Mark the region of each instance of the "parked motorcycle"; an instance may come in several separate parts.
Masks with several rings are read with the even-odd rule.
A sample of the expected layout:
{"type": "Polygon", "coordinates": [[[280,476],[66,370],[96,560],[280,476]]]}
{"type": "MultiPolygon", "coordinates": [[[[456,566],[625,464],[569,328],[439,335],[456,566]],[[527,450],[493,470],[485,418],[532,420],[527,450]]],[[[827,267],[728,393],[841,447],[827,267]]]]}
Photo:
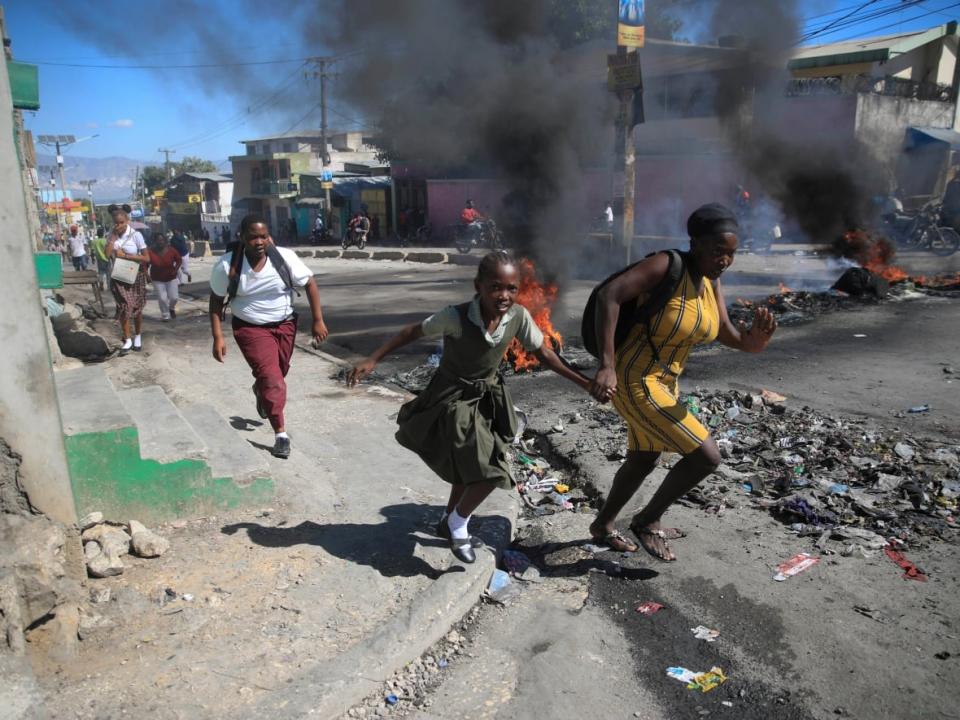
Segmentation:
{"type": "Polygon", "coordinates": [[[310,242],[314,245],[327,245],[333,243],[333,235],[326,226],[321,229],[314,228],[311,232],[310,242]]]}
{"type": "Polygon", "coordinates": [[[935,203],[928,203],[914,213],[894,212],[885,214],[882,218],[882,231],[901,248],[909,250],[926,250],[938,256],[948,256],[954,254],[960,247],[960,236],[955,229],[945,224],[942,215],[942,207],[935,203]]]}
{"type": "Polygon", "coordinates": [[[454,242],[459,252],[467,254],[474,248],[488,248],[492,250],[498,250],[503,247],[501,235],[493,219],[485,219],[468,225],[460,224],[455,227],[454,234],[454,242]]]}

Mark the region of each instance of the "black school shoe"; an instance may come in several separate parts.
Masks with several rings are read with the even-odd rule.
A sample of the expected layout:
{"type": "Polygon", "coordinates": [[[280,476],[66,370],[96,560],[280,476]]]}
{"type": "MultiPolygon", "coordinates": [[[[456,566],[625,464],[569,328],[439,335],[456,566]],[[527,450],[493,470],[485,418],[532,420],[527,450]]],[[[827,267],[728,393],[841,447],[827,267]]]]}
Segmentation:
{"type": "Polygon", "coordinates": [[[276,438],[275,444],[271,452],[273,456],[281,459],[285,459],[289,458],[291,451],[291,444],[289,438],[281,437],[276,438]]]}
{"type": "Polygon", "coordinates": [[[464,540],[450,540],[450,547],[451,551],[456,558],[467,564],[471,564],[475,562],[476,558],[473,545],[474,539],[472,536],[469,540],[470,544],[466,545],[462,544],[464,540]]]}
{"type": "MultiPolygon", "coordinates": [[[[445,518],[441,518],[435,530],[437,536],[446,540],[451,540],[450,530],[445,518]]],[[[471,536],[470,539],[470,543],[473,548],[479,548],[484,545],[483,541],[479,538],[471,536]]]]}

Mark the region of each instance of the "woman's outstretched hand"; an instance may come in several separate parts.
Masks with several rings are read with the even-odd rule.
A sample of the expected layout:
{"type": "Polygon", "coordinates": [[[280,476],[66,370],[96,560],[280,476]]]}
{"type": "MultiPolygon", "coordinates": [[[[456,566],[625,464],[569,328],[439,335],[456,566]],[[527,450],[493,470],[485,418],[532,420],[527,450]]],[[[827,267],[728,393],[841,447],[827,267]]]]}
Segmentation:
{"type": "Polygon", "coordinates": [[[777,320],[767,307],[758,307],[755,311],[752,324],[748,331],[745,321],[740,321],[739,326],[742,343],[742,349],[747,352],[762,352],[768,344],[777,327],[777,320]]]}
{"type": "Polygon", "coordinates": [[[601,367],[593,380],[589,389],[590,395],[599,402],[604,403],[608,402],[616,392],[617,386],[617,379],[615,369],[601,367]]]}
{"type": "Polygon", "coordinates": [[[371,373],[377,364],[372,358],[367,358],[356,364],[349,372],[347,376],[347,385],[354,388],[360,381],[371,373]]]}

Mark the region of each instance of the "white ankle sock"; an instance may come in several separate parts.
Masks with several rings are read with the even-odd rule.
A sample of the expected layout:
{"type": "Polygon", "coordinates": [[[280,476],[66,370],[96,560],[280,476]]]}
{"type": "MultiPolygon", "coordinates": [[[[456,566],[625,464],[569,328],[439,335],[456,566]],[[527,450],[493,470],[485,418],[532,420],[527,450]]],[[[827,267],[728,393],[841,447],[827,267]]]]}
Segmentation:
{"type": "Polygon", "coordinates": [[[137,347],[141,347],[142,345],[141,335],[137,334],[134,338],[133,341],[133,345],[137,347]]]}
{"type": "Polygon", "coordinates": [[[465,540],[469,539],[468,524],[471,516],[464,517],[460,515],[456,508],[447,517],[448,526],[451,532],[451,537],[460,540],[465,540]]]}
{"type": "Polygon", "coordinates": [[[130,338],[126,338],[123,343],[122,348],[123,349],[127,350],[131,348],[133,344],[131,339],[130,338]]]}
{"type": "Polygon", "coordinates": [[[284,431],[285,432],[280,432],[276,433],[276,438],[289,438],[288,434],[284,431]]]}

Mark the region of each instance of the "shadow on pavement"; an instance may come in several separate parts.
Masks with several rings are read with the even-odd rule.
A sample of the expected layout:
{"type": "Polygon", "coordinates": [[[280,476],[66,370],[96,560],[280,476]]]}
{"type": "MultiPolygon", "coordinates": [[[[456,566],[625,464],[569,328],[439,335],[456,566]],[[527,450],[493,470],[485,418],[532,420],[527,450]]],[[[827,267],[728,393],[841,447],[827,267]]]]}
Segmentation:
{"type": "Polygon", "coordinates": [[[634,566],[645,554],[641,550],[626,557],[621,553],[610,550],[584,557],[582,546],[595,542],[587,539],[561,542],[547,542],[540,544],[519,544],[514,547],[527,554],[544,575],[551,577],[578,577],[593,572],[601,572],[607,575],[625,580],[647,581],[658,577],[659,573],[651,568],[634,566]]]}
{"type": "MultiPolygon", "coordinates": [[[[386,506],[380,510],[386,522],[374,524],[344,523],[319,524],[308,520],[292,527],[267,526],[254,522],[235,523],[222,527],[221,532],[230,536],[243,529],[251,541],[265,547],[290,547],[298,545],[316,545],[336,557],[373,568],[384,577],[412,577],[420,574],[435,580],[446,572],[465,572],[462,567],[456,564],[445,571],[437,569],[415,554],[416,546],[448,548],[447,541],[434,537],[423,537],[422,533],[432,534],[434,528],[428,524],[428,518],[439,519],[443,508],[411,503],[386,506]]],[[[501,517],[488,516],[477,519],[471,530],[479,537],[493,544],[497,538],[509,537],[509,521],[501,517]]]]}
{"type": "Polygon", "coordinates": [[[253,420],[237,416],[231,416],[229,419],[229,423],[234,429],[244,431],[252,431],[256,428],[264,425],[264,422],[257,420],[253,420]]]}

